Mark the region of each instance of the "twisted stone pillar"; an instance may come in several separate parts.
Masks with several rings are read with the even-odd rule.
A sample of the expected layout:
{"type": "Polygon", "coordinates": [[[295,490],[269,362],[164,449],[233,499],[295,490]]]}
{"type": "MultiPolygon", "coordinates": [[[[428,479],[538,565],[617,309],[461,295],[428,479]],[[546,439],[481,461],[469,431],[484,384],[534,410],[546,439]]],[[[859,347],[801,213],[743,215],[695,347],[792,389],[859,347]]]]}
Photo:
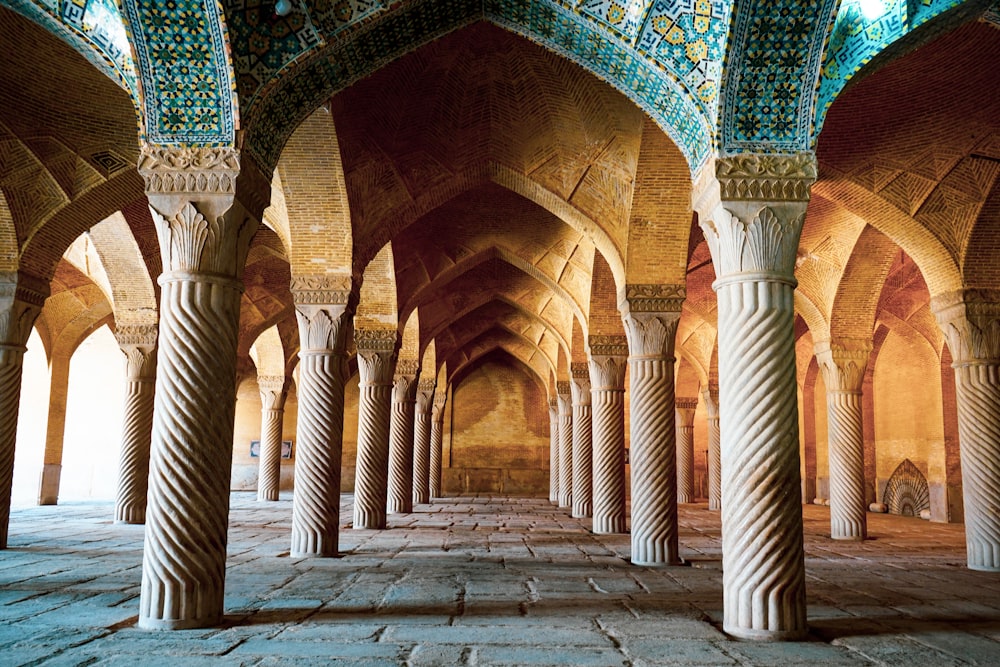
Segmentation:
{"type": "Polygon", "coordinates": [[[626,493],[624,452],[625,448],[624,417],[624,380],[628,350],[626,338],[622,336],[591,336],[589,342],[591,355],[589,366],[591,381],[593,449],[593,532],[601,534],[626,532],[626,493]]]}
{"type": "Polygon", "coordinates": [[[25,346],[34,323],[49,292],[49,282],[11,272],[1,272],[0,277],[0,549],[7,548],[17,424],[21,393],[21,383],[25,346]]]}
{"type": "Polygon", "coordinates": [[[356,332],[355,341],[358,352],[358,364],[360,380],[359,417],[353,528],[358,529],[382,529],[386,527],[389,439],[393,380],[396,362],[397,334],[396,329],[363,329],[356,332]]]}
{"type": "Polygon", "coordinates": [[[576,518],[584,518],[591,517],[593,512],[592,487],[592,428],[591,387],[588,364],[572,364],[571,370],[573,379],[571,383],[573,435],[572,442],[572,460],[573,464],[572,485],[573,490],[571,515],[576,518]]]}
{"type": "Polygon", "coordinates": [[[806,632],[805,588],[798,431],[793,317],[794,264],[810,186],[816,177],[815,160],[811,155],[775,156],[740,155],[715,161],[715,174],[710,167],[703,171],[695,207],[714,261],[718,304],[720,413],[726,417],[721,423],[724,628],[729,634],[748,639],[786,640],[802,638],[806,632]]]}
{"type": "Polygon", "coordinates": [[[827,394],[831,535],[832,539],[863,540],[867,535],[867,503],[865,495],[865,477],[862,388],[871,345],[869,341],[844,341],[831,343],[819,342],[816,346],[816,358],[825,383],[827,394]]]}
{"type": "Polygon", "coordinates": [[[344,397],[347,374],[347,345],[352,333],[353,301],[350,279],[299,275],[292,278],[291,289],[295,305],[300,343],[297,395],[297,438],[290,553],[293,557],[332,557],[338,555],[341,470],[343,443],[344,397]]]}
{"type": "Polygon", "coordinates": [[[430,502],[430,459],[432,408],[435,388],[435,381],[431,379],[418,381],[415,401],[414,424],[413,504],[425,504],[430,502]]]}
{"type": "Polygon", "coordinates": [[[626,285],[626,302],[621,306],[629,350],[631,428],[630,447],[632,495],[631,562],[642,565],[679,564],[678,544],[673,354],[676,329],[685,292],[682,285],[626,285]]]}
{"type": "Polygon", "coordinates": [[[433,400],[430,457],[430,477],[429,482],[431,498],[443,498],[442,481],[443,429],[447,396],[443,391],[436,393],[433,400]]]}
{"type": "Polygon", "coordinates": [[[143,176],[160,243],[162,259],[160,324],[139,624],[142,628],[179,629],[210,626],[222,619],[235,403],[236,356],[243,269],[249,245],[271,188],[258,172],[253,183],[254,167],[240,166],[238,151],[230,148],[146,148],[140,155],[139,171],[143,176]],[[243,182],[241,201],[234,201],[237,173],[243,182]],[[242,196],[257,197],[251,203],[242,196]]]}
{"type": "Polygon", "coordinates": [[[399,360],[396,365],[392,394],[387,502],[386,509],[388,513],[411,513],[413,508],[414,436],[414,418],[419,364],[418,360],[399,360]]]}
{"type": "Polygon", "coordinates": [[[61,474],[61,465],[64,441],[70,358],[66,353],[60,350],[53,354],[49,366],[49,400],[42,470],[39,482],[38,505],[57,505],[61,474]]]}
{"type": "Polygon", "coordinates": [[[708,509],[714,511],[721,511],[721,471],[719,410],[718,405],[719,395],[717,385],[704,390],[702,394],[705,403],[707,415],[708,455],[707,459],[709,495],[708,509]]]}
{"type": "Polygon", "coordinates": [[[558,504],[559,496],[559,456],[560,448],[558,406],[558,400],[555,398],[548,399],[550,426],[550,465],[549,488],[549,500],[554,504],[558,504]]]}
{"type": "Polygon", "coordinates": [[[697,398],[678,398],[675,400],[676,414],[677,450],[676,454],[677,468],[677,497],[678,503],[694,503],[696,498],[694,480],[694,418],[697,405],[697,398]]]}
{"type": "Polygon", "coordinates": [[[563,508],[572,508],[573,488],[572,484],[573,480],[572,446],[573,434],[572,407],[570,382],[560,380],[557,384],[557,393],[559,424],[559,492],[558,507],[563,508]]]}
{"type": "Polygon", "coordinates": [[[286,380],[284,376],[258,376],[258,383],[262,406],[262,418],[260,448],[260,455],[258,465],[257,501],[275,501],[279,499],[284,406],[287,395],[286,380]]]}
{"type": "Polygon", "coordinates": [[[960,290],[934,297],[931,305],[946,336],[953,359],[955,375],[968,568],[982,571],[1000,571],[1000,290],[960,290]]]}
{"type": "Polygon", "coordinates": [[[156,370],[156,324],[137,326],[118,326],[115,335],[126,359],[126,388],[123,415],[122,438],[115,515],[115,523],[140,524],[145,522],[149,473],[150,447],[154,405],[154,389],[156,370]]]}

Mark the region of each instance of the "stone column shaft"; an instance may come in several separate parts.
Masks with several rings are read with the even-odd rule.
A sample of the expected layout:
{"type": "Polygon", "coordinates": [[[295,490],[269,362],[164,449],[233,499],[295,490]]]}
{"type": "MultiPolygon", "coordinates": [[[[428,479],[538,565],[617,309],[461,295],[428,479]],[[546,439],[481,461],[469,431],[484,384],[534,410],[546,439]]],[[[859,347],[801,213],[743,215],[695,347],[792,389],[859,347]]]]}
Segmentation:
{"type": "Polygon", "coordinates": [[[548,399],[550,423],[550,465],[549,488],[549,500],[554,504],[558,504],[559,496],[559,457],[560,447],[558,407],[558,400],[555,398],[548,399]]]}
{"type": "Polygon", "coordinates": [[[715,265],[719,340],[719,379],[721,426],[724,628],[729,634],[748,639],[797,640],[806,634],[805,580],[800,480],[794,332],[794,264],[810,186],[816,177],[815,156],[805,154],[786,156],[739,155],[718,160],[701,174],[695,206],[715,265]]]}
{"type": "Polygon", "coordinates": [[[156,324],[142,326],[118,326],[116,336],[126,359],[126,390],[124,404],[122,438],[115,515],[116,523],[139,524],[145,523],[149,474],[150,447],[154,404],[154,390],[156,370],[156,324]]]}
{"type": "Polygon", "coordinates": [[[678,503],[693,503],[696,499],[694,480],[694,428],[693,424],[697,402],[697,398],[677,398],[675,402],[676,407],[677,433],[677,493],[678,503]]]}
{"type": "Polygon", "coordinates": [[[573,379],[571,383],[573,436],[572,455],[573,466],[572,485],[572,516],[576,518],[587,518],[592,516],[593,510],[592,483],[592,426],[591,387],[588,364],[572,364],[573,379]]]}
{"type": "Polygon", "coordinates": [[[573,432],[572,405],[570,383],[566,381],[558,381],[557,386],[559,422],[559,478],[560,476],[558,506],[562,508],[571,508],[573,495],[573,472],[572,453],[573,432]]]}
{"type": "Polygon", "coordinates": [[[359,421],[354,518],[353,528],[358,529],[385,529],[388,485],[388,465],[392,391],[396,360],[397,334],[395,329],[365,329],[356,331],[355,341],[358,351],[358,362],[360,381],[359,421]]]}
{"type": "Polygon", "coordinates": [[[388,488],[386,509],[388,513],[410,513],[413,509],[414,436],[414,418],[419,362],[415,360],[400,360],[397,362],[392,394],[388,488]]]}
{"type": "Polygon", "coordinates": [[[709,501],[708,506],[709,510],[717,511],[721,510],[721,467],[720,444],[720,428],[718,402],[718,387],[706,389],[703,393],[707,415],[708,455],[709,501]]]}
{"type": "Polygon", "coordinates": [[[413,478],[413,504],[425,504],[430,502],[430,459],[432,408],[435,388],[435,380],[419,380],[417,389],[414,419],[414,455],[413,478]]]}
{"type": "Polygon", "coordinates": [[[257,376],[262,406],[261,438],[260,443],[260,457],[258,463],[258,501],[275,501],[279,499],[284,406],[287,395],[285,376],[257,376]]]}
{"type": "Polygon", "coordinates": [[[297,436],[290,553],[295,557],[335,557],[339,552],[340,495],[343,435],[345,385],[347,378],[347,345],[352,333],[353,298],[350,277],[308,276],[298,275],[292,277],[291,288],[296,310],[300,344],[297,392],[297,436]]]}
{"type": "Polygon", "coordinates": [[[961,290],[934,297],[931,305],[946,336],[953,359],[955,376],[968,568],[982,571],[1000,571],[1000,290],[961,290]]]}
{"type": "Polygon", "coordinates": [[[229,147],[196,149],[145,147],[140,156],[139,171],[145,179],[147,195],[159,238],[163,265],[155,393],[139,627],[157,629],[184,629],[214,625],[222,620],[235,403],[236,357],[242,289],[242,273],[249,245],[270,192],[269,183],[251,165],[240,165],[238,151],[229,147]],[[235,200],[237,174],[244,185],[240,201],[235,200]]]}
{"type": "Polygon", "coordinates": [[[863,403],[862,389],[871,343],[867,341],[846,343],[817,343],[816,358],[823,375],[827,393],[830,488],[831,534],[832,539],[863,540],[867,535],[867,504],[865,494],[864,438],[862,409],[863,403]]]}
{"type": "Polygon", "coordinates": [[[7,548],[17,424],[21,393],[21,383],[25,346],[34,323],[49,292],[49,282],[13,273],[3,272],[0,276],[0,549],[7,548]]]}
{"type": "Polygon", "coordinates": [[[432,414],[430,460],[430,478],[429,482],[431,499],[443,497],[442,481],[443,433],[445,411],[447,396],[443,392],[436,392],[433,402],[432,414]]]}
{"type": "Polygon", "coordinates": [[[593,459],[593,532],[601,534],[626,532],[627,526],[624,449],[625,442],[624,419],[624,382],[628,351],[627,342],[624,336],[591,336],[589,342],[591,350],[590,367],[592,407],[593,459]]]}
{"type": "Polygon", "coordinates": [[[49,366],[49,382],[50,386],[46,433],[42,469],[39,482],[38,505],[56,505],[58,501],[61,473],[61,465],[64,441],[70,359],[63,354],[54,354],[49,366]]]}

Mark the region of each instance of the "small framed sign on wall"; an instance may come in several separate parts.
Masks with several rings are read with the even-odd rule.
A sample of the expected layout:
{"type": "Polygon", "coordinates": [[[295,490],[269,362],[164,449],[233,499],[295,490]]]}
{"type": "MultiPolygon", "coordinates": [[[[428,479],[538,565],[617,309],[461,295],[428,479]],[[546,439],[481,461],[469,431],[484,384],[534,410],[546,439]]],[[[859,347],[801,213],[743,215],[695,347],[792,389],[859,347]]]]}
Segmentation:
{"type": "MultiPolygon", "coordinates": [[[[281,459],[292,459],[293,440],[284,440],[281,444],[281,459]]],[[[250,440],[250,456],[257,459],[260,455],[260,440],[250,440]]]]}

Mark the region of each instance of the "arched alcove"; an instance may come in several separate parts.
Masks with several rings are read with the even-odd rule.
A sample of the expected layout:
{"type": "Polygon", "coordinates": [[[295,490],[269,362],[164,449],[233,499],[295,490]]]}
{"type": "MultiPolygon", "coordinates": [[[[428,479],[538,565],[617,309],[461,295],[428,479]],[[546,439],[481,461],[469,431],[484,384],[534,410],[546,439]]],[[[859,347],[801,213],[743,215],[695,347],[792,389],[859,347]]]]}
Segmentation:
{"type": "Polygon", "coordinates": [[[886,485],[882,502],[887,505],[889,513],[901,515],[918,517],[923,510],[930,510],[930,500],[928,483],[925,477],[920,471],[909,459],[905,459],[895,470],[886,485]]]}

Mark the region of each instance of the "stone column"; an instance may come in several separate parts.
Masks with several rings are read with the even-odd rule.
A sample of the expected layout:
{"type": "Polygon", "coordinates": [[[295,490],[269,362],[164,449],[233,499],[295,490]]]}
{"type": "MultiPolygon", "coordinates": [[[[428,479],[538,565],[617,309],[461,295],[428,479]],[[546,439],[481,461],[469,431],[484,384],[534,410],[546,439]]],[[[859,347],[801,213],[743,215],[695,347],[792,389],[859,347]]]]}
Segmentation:
{"type": "Polygon", "coordinates": [[[430,456],[432,409],[435,387],[435,380],[419,380],[417,387],[415,403],[414,426],[413,504],[425,504],[430,502],[430,456]]]}
{"type": "Polygon", "coordinates": [[[628,352],[627,339],[623,336],[590,336],[589,341],[592,408],[593,459],[593,532],[601,534],[626,532],[626,491],[624,454],[625,444],[624,421],[624,382],[628,352]]]}
{"type": "Polygon", "coordinates": [[[840,341],[830,342],[818,341],[815,348],[816,359],[823,376],[827,394],[828,432],[828,452],[830,475],[830,500],[831,538],[846,540],[863,540],[867,535],[867,503],[865,493],[864,439],[862,410],[863,402],[862,389],[867,363],[871,349],[870,341],[840,341]]]}
{"type": "Polygon", "coordinates": [[[573,434],[572,411],[572,406],[570,382],[560,380],[557,384],[559,427],[559,476],[560,480],[558,504],[559,508],[571,508],[573,495],[572,476],[573,467],[572,460],[572,438],[573,434]]]}
{"type": "Polygon", "coordinates": [[[676,441],[677,449],[676,453],[677,469],[677,503],[694,503],[696,498],[694,480],[694,418],[697,405],[697,398],[677,398],[675,402],[676,416],[676,441]]]}
{"type": "Polygon", "coordinates": [[[355,334],[360,382],[359,421],[356,470],[354,519],[353,528],[358,529],[382,529],[386,527],[389,439],[392,391],[396,360],[398,336],[395,329],[360,329],[355,334]]]}
{"type": "Polygon", "coordinates": [[[282,376],[257,376],[262,409],[261,434],[257,497],[257,501],[275,501],[279,500],[284,407],[287,394],[286,378],[282,376]]]}
{"type": "Polygon", "coordinates": [[[702,171],[695,208],[711,252],[717,278],[714,284],[718,303],[720,413],[727,417],[721,421],[724,630],[734,636],[751,639],[786,640],[802,638],[806,632],[805,588],[794,339],[794,265],[810,187],[816,176],[815,158],[810,154],[783,156],[739,155],[717,161],[702,171]]]}
{"type": "Polygon", "coordinates": [[[710,386],[702,392],[707,414],[708,453],[709,500],[708,509],[714,511],[721,511],[721,468],[720,445],[720,428],[718,403],[719,397],[718,388],[710,386]]]}
{"type": "Polygon", "coordinates": [[[1000,571],[1000,290],[977,290],[967,289],[935,296],[931,304],[939,323],[947,338],[953,361],[955,376],[968,564],[969,569],[984,571],[1000,571]]]}
{"type": "Polygon", "coordinates": [[[300,344],[297,392],[297,438],[290,551],[292,556],[335,557],[339,551],[340,496],[344,411],[344,387],[347,380],[347,345],[351,337],[355,298],[348,277],[308,276],[299,275],[292,278],[291,289],[295,305],[300,344]]]}
{"type": "Polygon", "coordinates": [[[49,365],[49,382],[50,386],[45,443],[43,457],[43,466],[39,481],[38,505],[57,505],[61,474],[61,464],[64,440],[70,359],[64,354],[57,353],[52,356],[49,365]]]}
{"type": "Polygon", "coordinates": [[[387,502],[386,513],[411,513],[413,508],[414,436],[414,418],[419,364],[418,360],[398,360],[396,366],[392,394],[387,502]]]}
{"type": "Polygon", "coordinates": [[[149,473],[150,448],[154,404],[154,388],[156,372],[156,345],[157,333],[155,323],[141,326],[118,326],[115,334],[126,360],[126,388],[123,415],[122,439],[115,516],[116,523],[141,524],[145,522],[149,473]]]}
{"type": "Polygon", "coordinates": [[[17,424],[21,393],[21,384],[24,352],[33,325],[49,292],[48,281],[12,272],[1,272],[0,277],[0,549],[7,548],[17,424]]]}
{"type": "Polygon", "coordinates": [[[236,356],[242,289],[242,273],[249,246],[271,186],[250,164],[241,166],[236,148],[175,148],[143,147],[139,163],[158,236],[162,259],[159,343],[155,393],[139,627],[157,629],[180,629],[211,626],[222,620],[235,403],[236,356]],[[241,180],[241,201],[235,201],[237,174],[241,180]]]}
{"type": "Polygon", "coordinates": [[[678,545],[673,353],[676,330],[685,293],[682,285],[627,285],[625,300],[620,306],[628,341],[631,402],[630,438],[632,487],[631,562],[642,565],[679,564],[678,545]]]}
{"type": "Polygon", "coordinates": [[[436,392],[433,400],[431,433],[429,490],[431,498],[443,498],[442,479],[442,466],[443,426],[447,396],[443,391],[436,392]]]}
{"type": "Polygon", "coordinates": [[[551,503],[558,505],[559,495],[559,454],[560,448],[558,408],[558,399],[549,397],[548,401],[550,422],[550,465],[549,488],[549,499],[551,503]]]}
{"type": "Polygon", "coordinates": [[[572,510],[571,515],[575,518],[587,518],[592,516],[593,510],[592,487],[592,431],[591,386],[588,363],[572,364],[571,371],[573,378],[571,384],[573,434],[572,451],[573,472],[572,477],[572,510]]]}

